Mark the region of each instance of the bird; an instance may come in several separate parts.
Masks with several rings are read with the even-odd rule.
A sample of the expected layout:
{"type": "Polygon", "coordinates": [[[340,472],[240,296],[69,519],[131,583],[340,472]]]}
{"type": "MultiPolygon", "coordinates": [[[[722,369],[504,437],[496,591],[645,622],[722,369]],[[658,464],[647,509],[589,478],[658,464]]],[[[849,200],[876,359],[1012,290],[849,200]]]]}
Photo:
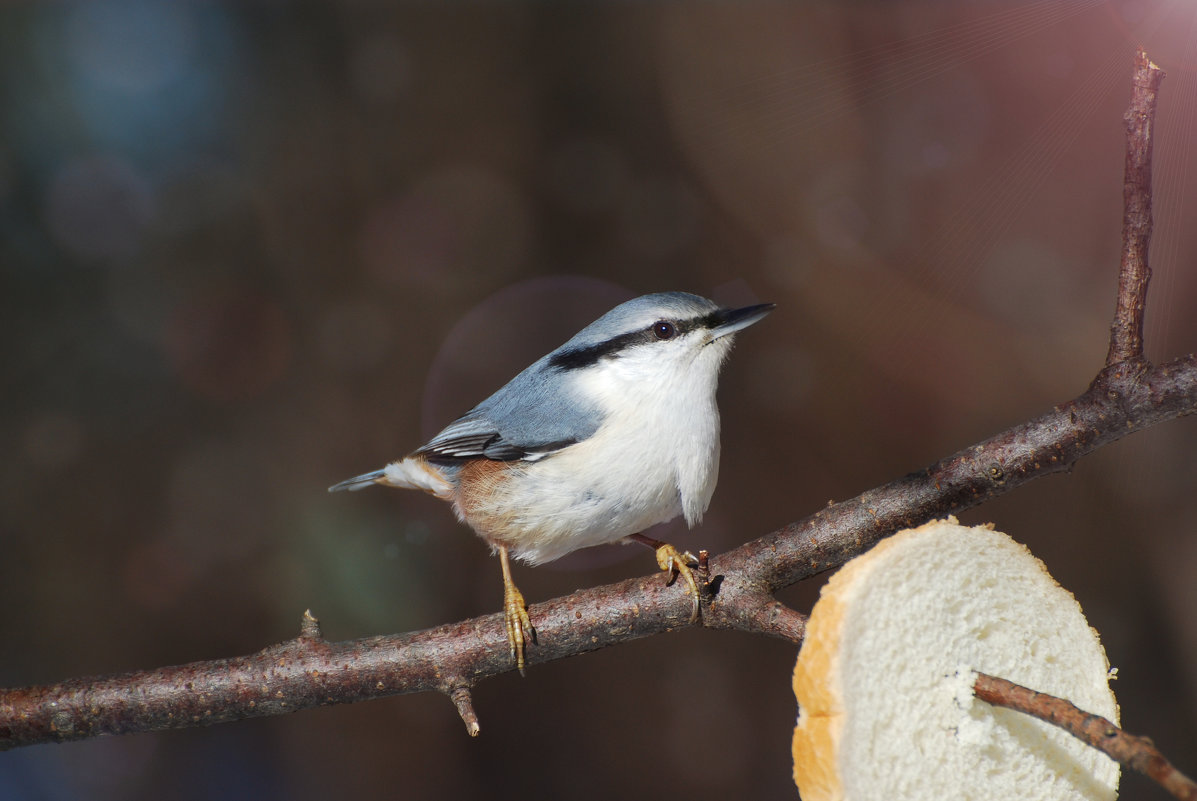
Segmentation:
{"type": "Polygon", "coordinates": [[[375,485],[421,490],[450,503],[458,519],[474,530],[499,556],[504,586],[504,620],[511,658],[524,675],[527,645],[537,641],[524,598],[512,579],[511,559],[538,566],[582,548],[621,541],[639,542],[655,549],[658,565],[670,583],[682,576],[693,599],[692,623],[699,614],[700,591],[692,569],[698,565],[694,555],[644,535],[645,530],[683,514],[689,528],[698,524],[708,507],[717,482],[720,451],[720,420],[716,397],[718,377],[737,333],[762,319],[776,307],[769,303],[729,309],[696,294],[675,291],[643,295],[618,305],[541,358],[410,454],[381,468],[334,484],[328,491],[356,490],[375,485]]]}

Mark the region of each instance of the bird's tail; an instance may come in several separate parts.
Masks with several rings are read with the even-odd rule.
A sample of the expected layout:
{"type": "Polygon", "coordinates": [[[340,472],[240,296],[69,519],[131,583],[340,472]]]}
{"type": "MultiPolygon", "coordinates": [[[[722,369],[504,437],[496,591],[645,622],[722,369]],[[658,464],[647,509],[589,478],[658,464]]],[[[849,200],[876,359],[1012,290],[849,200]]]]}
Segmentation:
{"type": "Polygon", "coordinates": [[[388,465],[382,469],[360,475],[341,482],[329,488],[330,492],[345,490],[355,491],[374,484],[401,488],[422,490],[448,501],[452,496],[453,486],[443,473],[419,456],[406,458],[388,465]]]}
{"type": "Polygon", "coordinates": [[[377,483],[383,478],[385,470],[377,470],[372,472],[356,476],[329,487],[329,492],[334,492],[346,490],[352,491],[356,491],[377,483]]]}

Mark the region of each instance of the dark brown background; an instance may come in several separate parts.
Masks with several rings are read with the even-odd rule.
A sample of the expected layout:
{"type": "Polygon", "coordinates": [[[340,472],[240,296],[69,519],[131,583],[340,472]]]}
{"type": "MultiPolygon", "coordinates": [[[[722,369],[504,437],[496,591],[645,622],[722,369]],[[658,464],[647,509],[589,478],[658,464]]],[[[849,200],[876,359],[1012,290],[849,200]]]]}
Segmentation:
{"type": "MultiPolygon", "coordinates": [[[[1188,2],[661,4],[161,4],[150,2],[5,5],[0,12],[0,249],[3,406],[0,439],[0,685],[18,685],[245,653],[293,635],[310,607],[334,640],[414,629],[499,610],[499,565],[442,504],[410,492],[327,495],[326,486],[401,455],[614,303],[641,292],[684,288],[730,303],[775,301],[778,311],[742,336],[723,378],[723,477],[703,527],[660,532],[687,547],[721,550],[935,460],[1081,392],[1102,362],[1113,303],[1121,213],[1122,127],[1134,42],[1142,40],[1166,70],[1158,129],[1148,355],[1159,360],[1197,348],[1193,142],[1195,8],[1188,2]]],[[[660,637],[484,683],[475,694],[484,732],[471,741],[445,697],[409,697],[204,729],[0,753],[0,799],[403,798],[789,798],[792,645],[732,633],[695,631],[660,637]]],[[[1187,419],[1130,437],[1076,467],[967,514],[964,522],[991,521],[1031,547],[1078,597],[1111,653],[1125,722],[1197,771],[1197,428],[1187,419]]],[[[652,570],[647,550],[615,547],[516,574],[531,602],[652,570]]],[[[786,601],[809,609],[815,584],[786,592],[786,601]]],[[[1129,779],[1125,797],[1159,797],[1129,779]]]]}

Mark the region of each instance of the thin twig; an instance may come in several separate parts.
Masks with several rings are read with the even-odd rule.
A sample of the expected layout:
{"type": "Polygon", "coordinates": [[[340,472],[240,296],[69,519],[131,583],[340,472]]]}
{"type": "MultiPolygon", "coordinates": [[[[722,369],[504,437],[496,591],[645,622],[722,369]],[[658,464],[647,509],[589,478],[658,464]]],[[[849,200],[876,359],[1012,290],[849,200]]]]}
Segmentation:
{"type": "Polygon", "coordinates": [[[1111,329],[1110,344],[1106,363],[1107,367],[1143,358],[1143,321],[1147,289],[1151,273],[1148,260],[1148,252],[1152,227],[1152,161],[1154,124],[1158,91],[1164,72],[1149,60],[1145,51],[1141,48],[1136,52],[1131,104],[1124,116],[1127,140],[1124,185],[1123,242],[1117,308],[1111,329]]]}
{"type": "Polygon", "coordinates": [[[478,718],[473,706],[471,690],[467,685],[461,684],[452,689],[449,695],[466,727],[468,735],[475,737],[480,733],[480,726],[478,718]]]}
{"type": "Polygon", "coordinates": [[[1197,801],[1197,783],[1176,769],[1158,750],[1150,739],[1130,734],[1103,717],[1085,712],[1067,700],[1032,690],[1004,679],[977,672],[974,688],[976,697],[992,705],[1008,708],[1039,719],[1058,727],[1122,764],[1149,777],[1178,799],[1197,801]]]}

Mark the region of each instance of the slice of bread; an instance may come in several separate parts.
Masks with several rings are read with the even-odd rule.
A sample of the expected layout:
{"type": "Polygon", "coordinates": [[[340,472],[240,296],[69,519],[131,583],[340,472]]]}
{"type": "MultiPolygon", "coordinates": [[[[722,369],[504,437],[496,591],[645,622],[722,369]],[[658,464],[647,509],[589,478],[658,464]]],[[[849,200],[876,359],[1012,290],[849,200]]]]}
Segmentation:
{"type": "Polygon", "coordinates": [[[1075,599],[1052,579],[1041,562],[1023,546],[989,527],[963,528],[952,518],[898,533],[843,567],[826,585],[811,615],[794,674],[794,690],[801,708],[793,743],[795,780],[804,801],[894,799],[1115,799],[1119,775],[1119,764],[1057,728],[1011,710],[995,708],[972,697],[973,671],[982,671],[1071,701],[1082,709],[1117,722],[1118,708],[1110,688],[1106,655],[1075,599]]]}

